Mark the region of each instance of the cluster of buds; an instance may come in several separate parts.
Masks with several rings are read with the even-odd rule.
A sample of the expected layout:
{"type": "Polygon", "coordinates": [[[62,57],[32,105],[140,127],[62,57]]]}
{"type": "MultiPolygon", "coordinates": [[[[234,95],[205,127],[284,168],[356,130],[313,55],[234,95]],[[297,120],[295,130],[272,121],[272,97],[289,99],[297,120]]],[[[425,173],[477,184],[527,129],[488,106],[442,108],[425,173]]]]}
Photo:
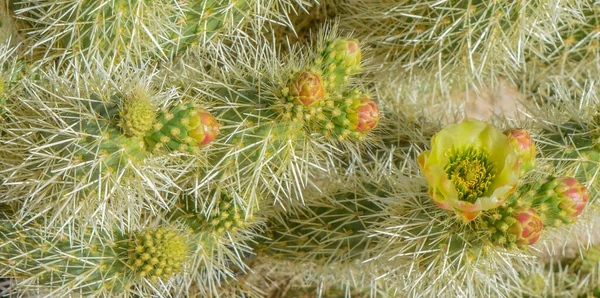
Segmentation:
{"type": "Polygon", "coordinates": [[[306,121],[311,129],[319,132],[328,137],[335,137],[340,140],[352,137],[360,139],[377,127],[380,119],[379,107],[374,101],[358,89],[348,89],[348,78],[361,70],[360,63],[362,56],[359,44],[356,40],[342,38],[327,42],[317,59],[307,68],[291,76],[290,80],[282,92],[284,108],[283,113],[285,119],[297,121],[306,121]]]}
{"type": "Polygon", "coordinates": [[[491,212],[483,218],[485,225],[489,230],[491,235],[491,242],[497,245],[508,247],[517,246],[521,247],[534,244],[540,236],[543,228],[554,227],[562,223],[572,223],[577,216],[581,214],[589,199],[589,192],[587,188],[573,178],[568,177],[550,178],[545,183],[527,184],[522,186],[508,199],[506,203],[491,212]]]}
{"type": "Polygon", "coordinates": [[[454,212],[467,223],[473,223],[474,229],[487,231],[491,244],[510,248],[526,246],[534,244],[540,236],[544,227],[553,227],[561,223],[571,223],[583,210],[589,199],[589,190],[575,179],[566,177],[552,178],[544,183],[528,183],[517,187],[522,176],[534,167],[536,154],[535,142],[526,130],[518,129],[508,130],[503,133],[493,126],[474,119],[468,119],[459,124],[448,125],[432,138],[432,149],[422,153],[417,160],[429,185],[429,193],[434,202],[440,207],[454,212]]]}
{"type": "Polygon", "coordinates": [[[175,151],[195,153],[199,148],[212,142],[218,135],[220,131],[220,124],[211,114],[202,108],[190,103],[176,107],[167,112],[161,112],[158,117],[158,122],[154,125],[153,129],[146,134],[145,139],[150,148],[155,149],[165,148],[175,151]]]}

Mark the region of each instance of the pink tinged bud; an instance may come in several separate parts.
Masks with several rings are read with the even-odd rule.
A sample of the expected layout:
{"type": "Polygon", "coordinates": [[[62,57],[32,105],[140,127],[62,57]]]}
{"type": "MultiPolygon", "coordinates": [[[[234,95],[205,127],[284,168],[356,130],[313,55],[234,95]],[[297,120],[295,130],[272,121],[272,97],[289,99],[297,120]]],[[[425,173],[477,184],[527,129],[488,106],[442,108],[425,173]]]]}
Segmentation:
{"type": "Polygon", "coordinates": [[[590,195],[589,190],[575,179],[566,177],[562,177],[557,179],[557,185],[555,189],[560,201],[559,207],[561,210],[566,212],[567,216],[575,217],[581,214],[587,203],[590,195]]]}
{"type": "Polygon", "coordinates": [[[367,98],[362,98],[359,106],[357,109],[358,120],[357,124],[356,131],[361,132],[368,132],[376,128],[380,119],[380,113],[377,104],[373,101],[367,98]]]}
{"type": "Polygon", "coordinates": [[[292,81],[290,87],[290,94],[294,99],[294,103],[301,103],[307,106],[311,105],[323,99],[325,95],[325,91],[323,81],[320,75],[309,71],[305,71],[298,74],[292,81]]]}
{"type": "Polygon", "coordinates": [[[515,215],[516,223],[511,226],[508,232],[517,236],[516,244],[520,246],[531,245],[535,243],[541,235],[543,228],[542,220],[535,209],[531,208],[527,210],[523,210],[519,212],[515,215]]]}
{"type": "Polygon", "coordinates": [[[198,145],[201,146],[206,145],[213,141],[219,134],[220,130],[220,125],[216,119],[212,115],[206,111],[202,109],[197,110],[198,113],[190,119],[190,123],[191,131],[189,132],[189,136],[196,140],[198,145]]]}
{"type": "Polygon", "coordinates": [[[504,132],[508,139],[511,146],[515,151],[518,155],[520,164],[524,166],[526,170],[532,166],[533,166],[534,161],[537,153],[535,143],[533,139],[527,131],[523,129],[512,129],[504,132]]]}
{"type": "Polygon", "coordinates": [[[362,58],[362,54],[360,46],[358,41],[353,39],[337,39],[332,46],[336,54],[346,67],[352,67],[360,65],[361,60],[362,58]]]}

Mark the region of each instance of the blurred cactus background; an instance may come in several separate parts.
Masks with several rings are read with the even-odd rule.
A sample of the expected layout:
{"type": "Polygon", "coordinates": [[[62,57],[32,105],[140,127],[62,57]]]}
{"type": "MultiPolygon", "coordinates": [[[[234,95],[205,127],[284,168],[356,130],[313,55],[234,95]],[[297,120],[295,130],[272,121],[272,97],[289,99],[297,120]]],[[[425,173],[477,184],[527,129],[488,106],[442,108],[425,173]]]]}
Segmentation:
{"type": "Polygon", "coordinates": [[[81,0],[0,0],[0,297],[600,297],[600,177],[600,2],[590,0],[81,0]]]}

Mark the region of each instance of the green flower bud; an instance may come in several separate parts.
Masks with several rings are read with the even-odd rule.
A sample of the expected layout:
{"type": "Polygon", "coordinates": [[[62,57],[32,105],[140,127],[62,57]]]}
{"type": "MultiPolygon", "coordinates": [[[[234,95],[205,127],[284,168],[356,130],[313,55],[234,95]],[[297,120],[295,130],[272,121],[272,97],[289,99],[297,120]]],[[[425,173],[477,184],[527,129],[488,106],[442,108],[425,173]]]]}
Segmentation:
{"type": "Polygon", "coordinates": [[[362,57],[361,49],[358,41],[354,39],[337,39],[332,43],[331,47],[335,56],[336,60],[340,61],[344,66],[349,68],[359,66],[361,61],[362,57]]]}

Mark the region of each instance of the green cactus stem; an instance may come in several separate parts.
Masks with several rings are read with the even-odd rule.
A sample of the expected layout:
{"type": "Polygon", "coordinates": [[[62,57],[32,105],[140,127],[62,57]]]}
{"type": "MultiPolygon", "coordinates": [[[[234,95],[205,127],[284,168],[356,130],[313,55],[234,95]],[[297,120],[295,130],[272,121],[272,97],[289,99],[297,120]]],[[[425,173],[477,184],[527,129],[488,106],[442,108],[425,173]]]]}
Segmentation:
{"type": "Polygon", "coordinates": [[[163,148],[174,151],[197,153],[200,147],[208,144],[216,138],[220,130],[220,125],[214,117],[205,110],[192,103],[188,103],[174,107],[167,111],[162,111],[158,116],[158,122],[153,126],[155,127],[146,134],[145,140],[151,149],[159,149],[163,148]]]}
{"type": "Polygon", "coordinates": [[[363,260],[369,257],[378,240],[376,237],[368,237],[369,231],[385,218],[381,214],[385,205],[377,199],[378,195],[383,195],[383,190],[378,189],[376,185],[366,184],[350,190],[340,192],[318,200],[313,200],[306,202],[306,206],[300,207],[289,214],[283,214],[272,219],[269,225],[270,241],[265,242],[260,250],[276,258],[286,260],[318,262],[322,264],[347,262],[356,259],[363,260]]]}
{"type": "Polygon", "coordinates": [[[3,220],[0,232],[1,276],[23,279],[23,283],[38,283],[50,288],[55,295],[78,292],[84,295],[112,295],[126,293],[136,284],[143,285],[145,279],[152,283],[158,280],[166,281],[181,271],[190,252],[189,239],[177,229],[165,227],[138,232],[109,234],[103,233],[97,234],[87,233],[79,239],[71,239],[66,235],[61,235],[55,241],[41,230],[20,226],[13,226],[10,222],[3,220]]]}

